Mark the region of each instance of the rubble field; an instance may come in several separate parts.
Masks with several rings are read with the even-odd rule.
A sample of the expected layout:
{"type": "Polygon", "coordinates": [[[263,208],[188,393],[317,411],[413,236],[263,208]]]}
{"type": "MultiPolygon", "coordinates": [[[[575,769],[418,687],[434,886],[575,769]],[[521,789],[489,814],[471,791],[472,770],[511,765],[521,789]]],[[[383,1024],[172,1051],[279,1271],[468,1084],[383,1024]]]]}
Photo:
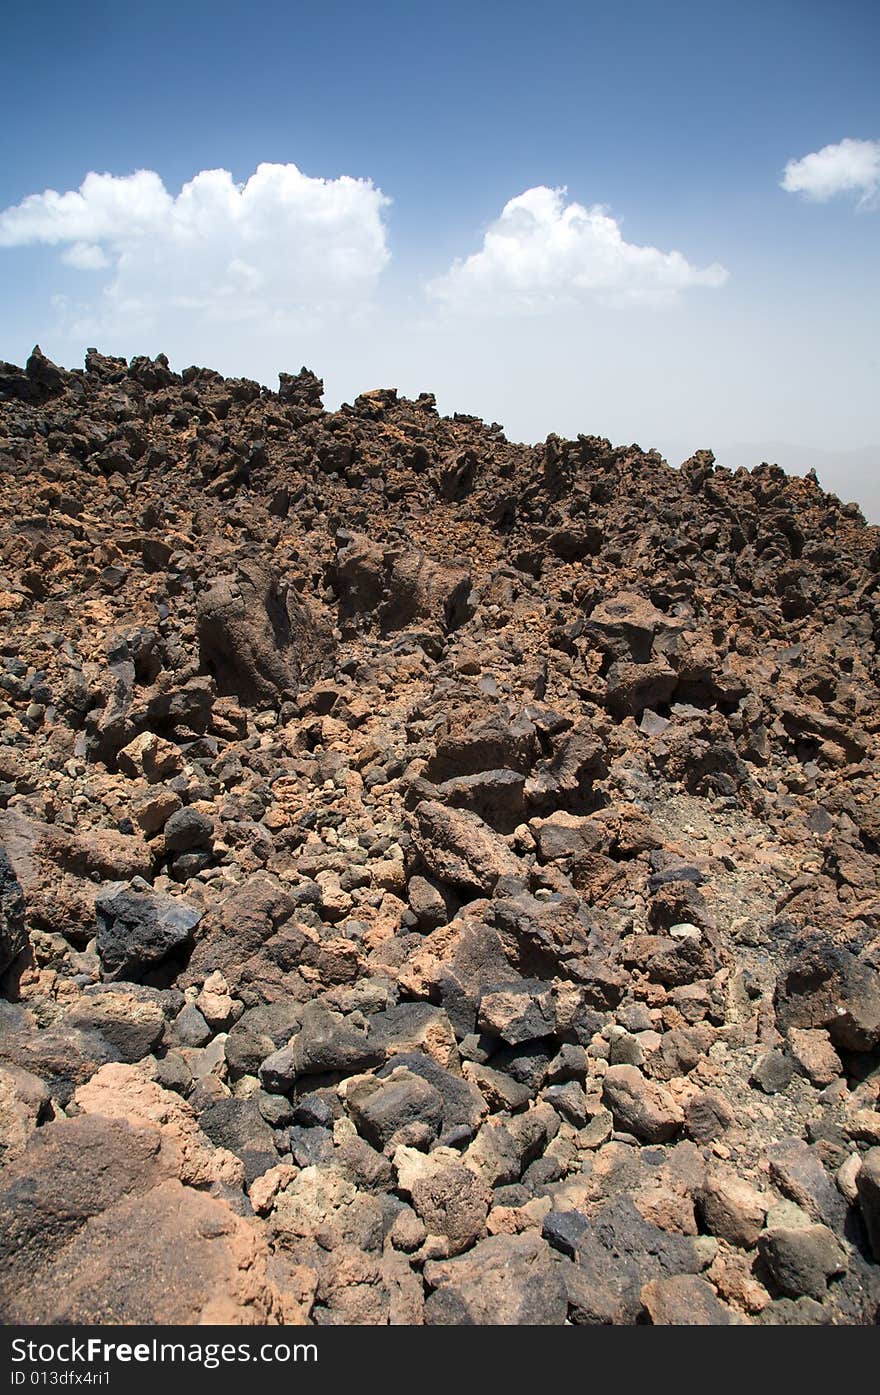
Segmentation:
{"type": "Polygon", "coordinates": [[[280,374],[278,392],[198,367],[172,373],[164,356],[123,361],[89,350],[84,370],[64,371],[35,349],[25,368],[0,363],[0,1317],[7,1323],[462,1324],[876,1324],[880,1307],[880,532],[815,481],[766,465],[729,472],[703,450],[674,470],[657,453],[588,435],[524,447],[473,416],[439,417],[434,398],[377,389],[330,413],[313,373],[280,374]]]}

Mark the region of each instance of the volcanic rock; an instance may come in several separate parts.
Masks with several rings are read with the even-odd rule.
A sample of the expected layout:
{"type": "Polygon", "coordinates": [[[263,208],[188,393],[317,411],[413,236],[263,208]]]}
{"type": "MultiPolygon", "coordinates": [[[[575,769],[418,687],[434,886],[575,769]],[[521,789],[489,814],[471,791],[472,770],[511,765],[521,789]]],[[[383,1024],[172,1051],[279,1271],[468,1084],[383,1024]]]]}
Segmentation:
{"type": "Polygon", "coordinates": [[[444,1261],[433,1261],[425,1266],[425,1278],[432,1291],[425,1305],[425,1321],[430,1325],[449,1325],[491,1323],[503,1325],[546,1325],[564,1322],[566,1295],[562,1276],[552,1259],[550,1249],[538,1235],[492,1236],[479,1242],[468,1255],[444,1261]]]}
{"type": "Polygon", "coordinates": [[[136,883],[130,886],[114,887],[95,901],[98,924],[96,947],[103,967],[108,974],[115,977],[137,978],[147,970],[161,964],[169,955],[181,953],[192,944],[193,933],[203,914],[198,908],[178,898],[153,894],[145,884],[141,890],[136,883]]]}
{"type": "Polygon", "coordinates": [[[646,1079],[636,1067],[625,1065],[614,1065],[606,1072],[603,1085],[603,1100],[611,1112],[618,1127],[633,1133],[639,1138],[651,1143],[663,1142],[673,1137],[683,1122],[682,1112],[667,1091],[661,1086],[646,1079]]]}
{"type": "Polygon", "coordinates": [[[233,695],[250,705],[284,692],[297,690],[301,676],[316,672],[328,642],[305,607],[291,600],[281,580],[265,567],[243,562],[234,576],[217,578],[202,595],[198,604],[197,627],[201,664],[215,679],[220,694],[233,695]]]}
{"type": "Polygon", "coordinates": [[[4,849],[0,846],[0,976],[4,973],[27,946],[27,936],[25,926],[25,909],[23,893],[4,849]]]}
{"type": "Polygon", "coordinates": [[[278,391],[193,366],[177,373],[162,354],[126,360],[88,350],[84,371],[59,368],[35,348],[26,367],[0,366],[0,1178],[3,1318],[13,1322],[788,1324],[875,1325],[880,1309],[877,1056],[880,1051],[880,532],[815,481],[763,464],[730,472],[701,450],[677,470],[652,451],[587,435],[521,446],[472,416],[441,417],[433,397],[377,388],[332,411],[313,372],[280,373],[278,391]]]}

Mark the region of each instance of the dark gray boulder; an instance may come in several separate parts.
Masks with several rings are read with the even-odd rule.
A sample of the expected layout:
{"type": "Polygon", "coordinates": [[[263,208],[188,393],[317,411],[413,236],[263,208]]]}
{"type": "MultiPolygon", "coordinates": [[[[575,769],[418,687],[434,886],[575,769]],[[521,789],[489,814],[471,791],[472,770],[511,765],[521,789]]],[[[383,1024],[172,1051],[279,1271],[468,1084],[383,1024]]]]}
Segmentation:
{"type": "Polygon", "coordinates": [[[112,977],[136,980],[171,956],[181,956],[192,946],[194,930],[202,918],[203,910],[180,898],[154,893],[145,882],[139,886],[137,880],[127,885],[114,885],[96,899],[95,907],[98,924],[96,947],[105,973],[112,977]]]}
{"type": "Polygon", "coordinates": [[[0,845],[0,976],[8,969],[29,944],[25,925],[25,904],[22,890],[5,850],[0,845]]]}

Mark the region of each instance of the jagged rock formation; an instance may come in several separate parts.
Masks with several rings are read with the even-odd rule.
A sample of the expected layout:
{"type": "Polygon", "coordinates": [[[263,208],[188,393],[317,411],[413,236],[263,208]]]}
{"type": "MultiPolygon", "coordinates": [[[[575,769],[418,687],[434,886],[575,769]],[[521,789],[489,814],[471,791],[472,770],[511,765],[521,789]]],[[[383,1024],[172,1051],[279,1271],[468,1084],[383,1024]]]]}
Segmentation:
{"type": "Polygon", "coordinates": [[[197,367],[175,375],[164,357],[127,362],[89,351],[84,372],[60,370],[36,349],[24,369],[0,364],[0,973],[0,1310],[6,1321],[417,1323],[876,1323],[880,1301],[880,663],[880,537],[852,506],[769,465],[728,473],[702,450],[677,471],[653,453],[587,436],[524,448],[474,418],[440,419],[430,394],[409,402],[384,389],[325,413],[314,374],[281,375],[279,393],[197,367]]]}

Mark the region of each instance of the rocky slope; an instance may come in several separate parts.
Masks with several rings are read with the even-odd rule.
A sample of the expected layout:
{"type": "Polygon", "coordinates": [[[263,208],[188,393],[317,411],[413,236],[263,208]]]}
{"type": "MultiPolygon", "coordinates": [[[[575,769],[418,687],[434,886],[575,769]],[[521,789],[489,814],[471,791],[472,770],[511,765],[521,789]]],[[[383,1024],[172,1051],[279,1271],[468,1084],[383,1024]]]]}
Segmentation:
{"type": "Polygon", "coordinates": [[[674,471],[657,454],[587,436],[524,448],[472,417],[439,418],[433,399],[377,390],[330,414],[313,374],[281,375],[279,392],[196,368],[174,375],[163,357],[126,362],[89,351],[84,371],[62,371],[35,350],[25,369],[0,364],[0,971],[0,1309],[6,1322],[467,1323],[874,1323],[880,1302],[880,702],[880,538],[854,507],[769,465],[730,474],[703,451],[674,471]]]}

